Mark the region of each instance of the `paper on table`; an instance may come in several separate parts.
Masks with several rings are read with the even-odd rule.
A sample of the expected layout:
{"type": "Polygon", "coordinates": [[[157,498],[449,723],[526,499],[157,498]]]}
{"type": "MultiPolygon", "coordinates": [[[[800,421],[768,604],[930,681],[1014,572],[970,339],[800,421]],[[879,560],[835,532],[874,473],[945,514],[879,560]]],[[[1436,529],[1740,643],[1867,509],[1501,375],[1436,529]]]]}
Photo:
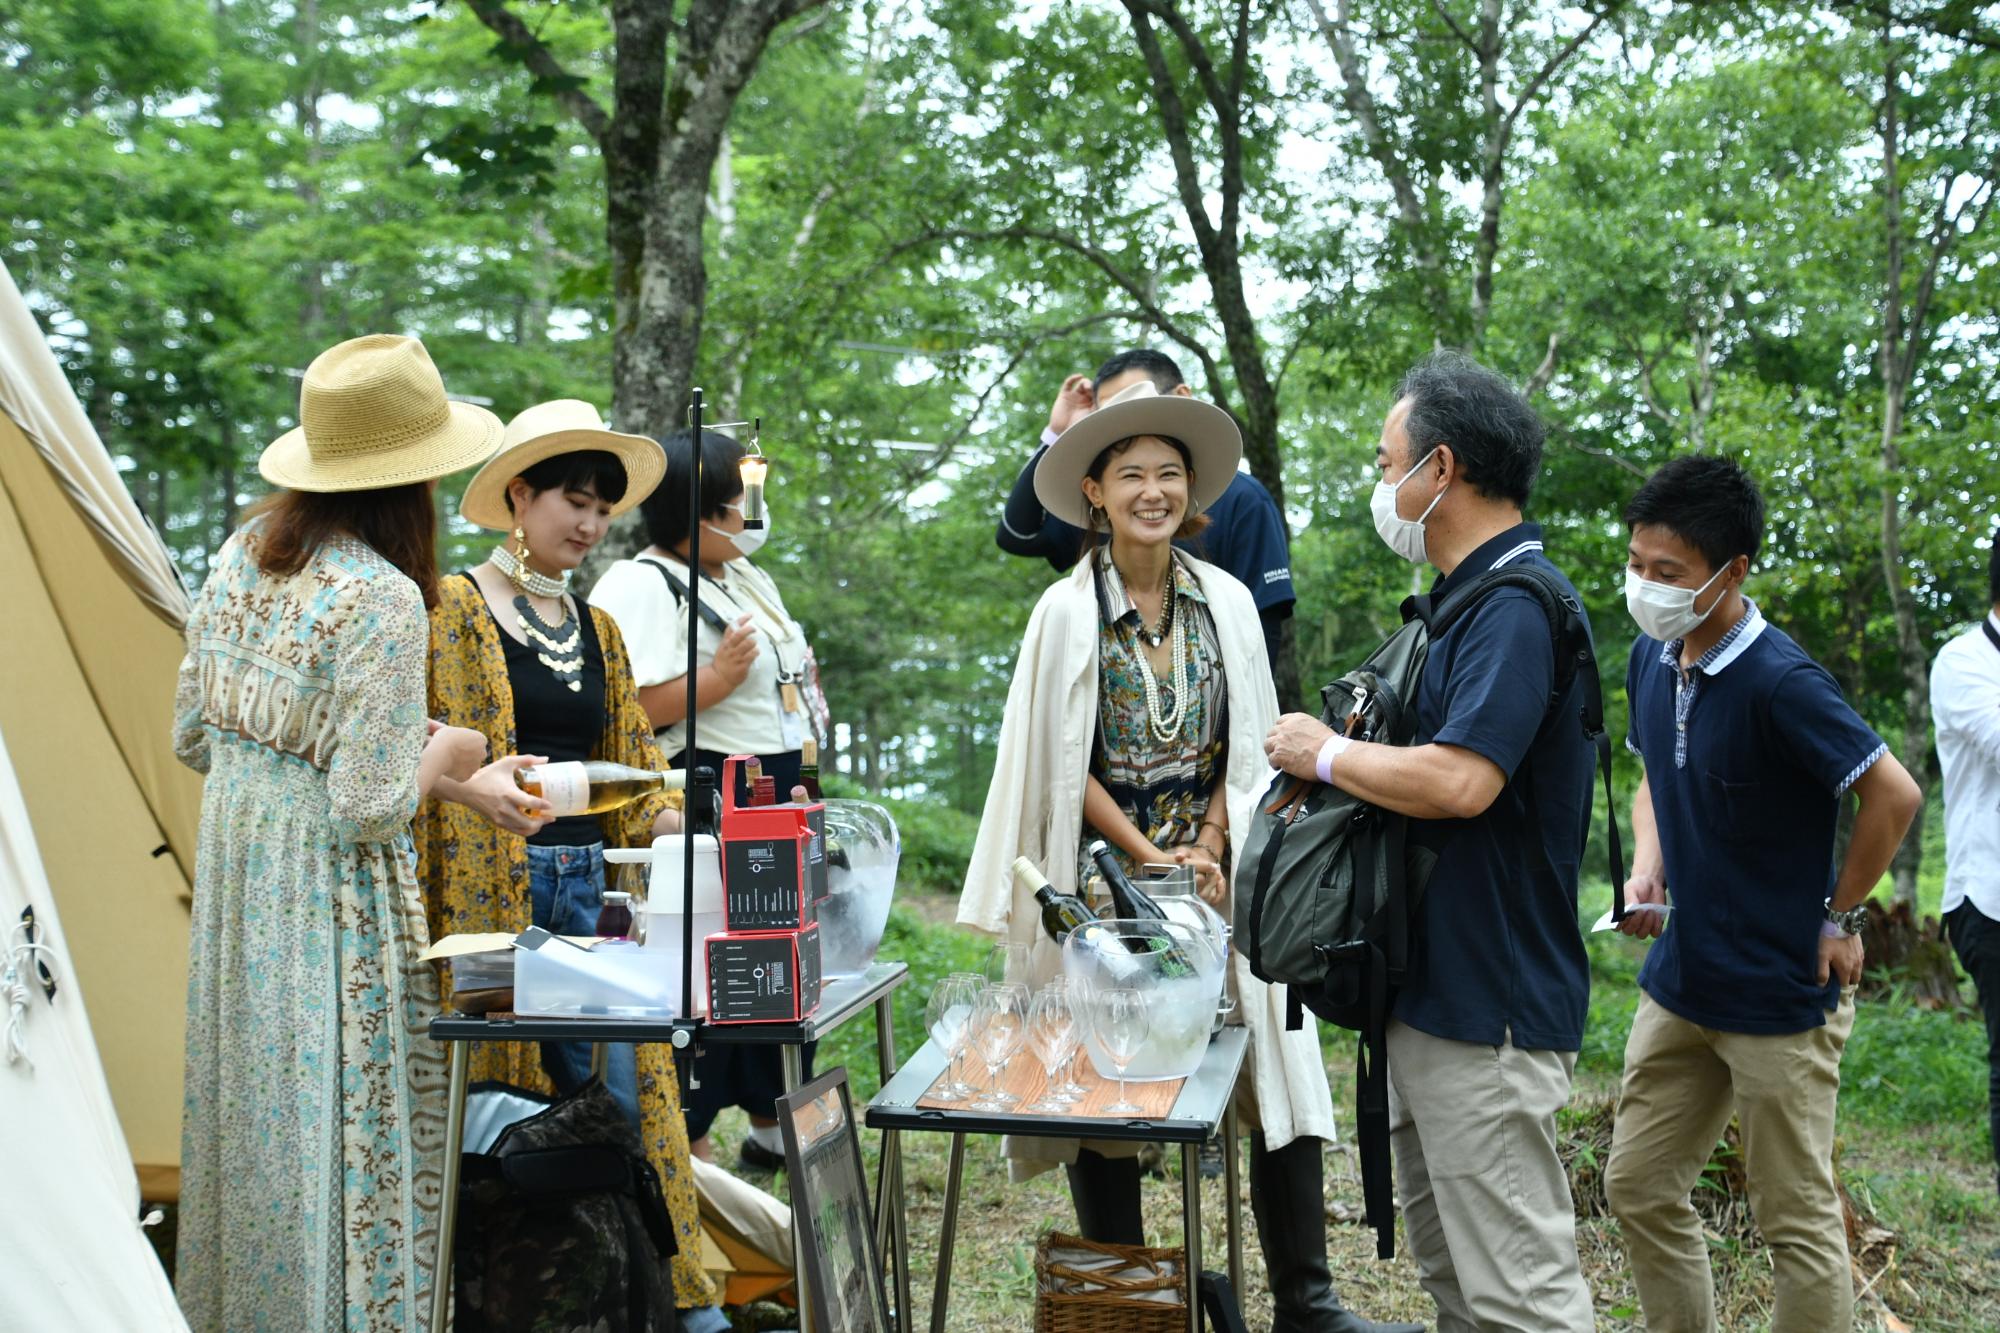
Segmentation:
{"type": "MultiPolygon", "coordinates": [[[[1672,911],[1671,904],[1637,903],[1627,903],[1627,912],[1646,911],[1658,913],[1663,919],[1672,911]]],[[[1616,929],[1617,924],[1613,919],[1613,909],[1608,909],[1592,928],[1593,933],[1616,929]]]]}

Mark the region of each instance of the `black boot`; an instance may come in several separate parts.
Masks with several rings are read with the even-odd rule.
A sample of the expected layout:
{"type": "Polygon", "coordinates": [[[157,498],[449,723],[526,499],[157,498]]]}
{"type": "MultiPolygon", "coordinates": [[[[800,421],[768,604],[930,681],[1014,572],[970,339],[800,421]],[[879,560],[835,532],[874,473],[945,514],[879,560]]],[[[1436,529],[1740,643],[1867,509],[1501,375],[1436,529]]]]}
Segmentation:
{"type": "Polygon", "coordinates": [[[1135,1246],[1144,1245],[1140,1200],[1140,1169],[1137,1157],[1109,1158],[1086,1148],[1079,1150],[1077,1161],[1066,1167],[1080,1234],[1087,1241],[1135,1246]]]}
{"type": "Polygon", "coordinates": [[[1373,1322],[1344,1310],[1332,1286],[1327,1260],[1322,1149],[1318,1138],[1298,1138],[1277,1151],[1267,1150],[1262,1133],[1252,1135],[1249,1176],[1252,1207],[1265,1260],[1274,1306],[1272,1333],[1424,1333],[1424,1324],[1373,1322]]]}

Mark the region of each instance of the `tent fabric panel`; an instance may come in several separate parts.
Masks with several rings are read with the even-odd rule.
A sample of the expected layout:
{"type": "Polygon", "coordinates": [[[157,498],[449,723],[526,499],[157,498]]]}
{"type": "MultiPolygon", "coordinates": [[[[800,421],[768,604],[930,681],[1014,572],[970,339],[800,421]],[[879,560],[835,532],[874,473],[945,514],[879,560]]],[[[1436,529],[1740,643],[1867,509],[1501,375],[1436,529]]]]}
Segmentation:
{"type": "MultiPolygon", "coordinates": [[[[0,728],[8,742],[47,879],[67,913],[74,986],[91,997],[99,1056],[128,1139],[116,1148],[117,1160],[173,1168],[179,1161],[188,921],[188,882],[173,856],[153,854],[160,842],[159,828],[88,687],[51,593],[26,542],[22,499],[0,470],[0,584],[17,590],[6,657],[7,688],[0,689],[0,728]]],[[[146,680],[158,673],[160,656],[135,636],[126,655],[136,676],[146,680]]],[[[141,624],[171,639],[172,632],[126,597],[123,602],[141,624]]],[[[169,708],[154,719],[163,747],[170,747],[169,708]]],[[[104,565],[86,543],[88,562],[104,565]]],[[[12,429],[0,418],[0,434],[12,429]]]]}
{"type": "Polygon", "coordinates": [[[9,1063],[0,1055],[0,1125],[6,1125],[7,1152],[0,1154],[0,1197],[10,1204],[0,1215],[0,1280],[9,1326],[42,1329],[186,1330],[169,1284],[139,1225],[137,1187],[84,1006],[87,984],[73,968],[62,918],[44,871],[35,831],[0,726],[0,918],[10,927],[32,906],[41,940],[54,946],[55,999],[34,990],[23,1029],[28,1061],[9,1063]]]}

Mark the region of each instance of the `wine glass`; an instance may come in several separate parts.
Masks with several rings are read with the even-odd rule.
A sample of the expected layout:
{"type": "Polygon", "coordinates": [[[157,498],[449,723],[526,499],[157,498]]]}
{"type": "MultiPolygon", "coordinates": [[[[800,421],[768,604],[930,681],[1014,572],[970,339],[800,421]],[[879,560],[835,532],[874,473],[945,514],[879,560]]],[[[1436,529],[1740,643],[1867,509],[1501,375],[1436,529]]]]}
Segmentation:
{"type": "Polygon", "coordinates": [[[1119,1101],[1103,1111],[1108,1115],[1138,1115],[1143,1111],[1129,1100],[1125,1078],[1126,1070],[1149,1035],[1150,1026],[1146,998],[1141,992],[1127,988],[1112,988],[1096,992],[1093,1005],[1095,1034],[1119,1074],[1119,1101]]]}
{"type": "Polygon", "coordinates": [[[1075,1099],[1062,1095],[1057,1075],[1077,1047],[1078,1025],[1071,994],[1066,986],[1050,984],[1035,995],[1028,1013],[1028,1040],[1044,1068],[1047,1084],[1042,1100],[1027,1109],[1040,1112],[1061,1113],[1072,1109],[1075,1099]]]}
{"type": "Polygon", "coordinates": [[[1073,1104],[1080,1104],[1088,1094],[1088,1089],[1076,1080],[1076,1065],[1086,1054],[1085,1047],[1091,1027],[1093,989],[1087,980],[1058,974],[1049,984],[1067,991],[1075,1021],[1076,1040],[1063,1063],[1061,1078],[1053,1090],[1056,1095],[1073,1104]]]}
{"type": "Polygon", "coordinates": [[[984,978],[989,983],[999,985],[1024,982],[1027,974],[1028,945],[1017,943],[1001,942],[993,945],[989,950],[982,969],[984,978]]]}
{"type": "Polygon", "coordinates": [[[955,1077],[956,1067],[968,1044],[967,1026],[974,997],[969,990],[966,977],[955,974],[942,979],[933,986],[925,1014],[927,1031],[947,1057],[946,1078],[932,1090],[931,1096],[938,1101],[960,1101],[971,1095],[972,1090],[955,1077]]]}
{"type": "Polygon", "coordinates": [[[987,1067],[988,1089],[970,1109],[986,1111],[1006,1111],[1019,1103],[1019,1097],[1004,1090],[1000,1085],[1001,1076],[1008,1062],[1020,1047],[1025,1035],[1025,987],[1011,985],[988,985],[980,995],[971,1020],[970,1031],[974,1052],[987,1067]]]}

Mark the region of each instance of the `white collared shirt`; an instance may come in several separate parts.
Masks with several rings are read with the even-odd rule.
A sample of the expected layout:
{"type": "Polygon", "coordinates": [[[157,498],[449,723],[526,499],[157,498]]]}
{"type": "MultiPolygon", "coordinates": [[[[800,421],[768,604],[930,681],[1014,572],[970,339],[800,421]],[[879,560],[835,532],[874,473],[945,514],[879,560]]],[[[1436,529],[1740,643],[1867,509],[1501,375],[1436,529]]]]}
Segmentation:
{"type": "MultiPolygon", "coordinates": [[[[1945,644],[1935,659],[1931,676],[1931,705],[1936,731],[1945,806],[1947,868],[1941,907],[1947,913],[1969,898],[1985,917],[2000,921],[2000,652],[1981,625],[1945,644]]],[[[2000,633],[2000,619],[1990,614],[1984,620],[2000,633]]]]}

